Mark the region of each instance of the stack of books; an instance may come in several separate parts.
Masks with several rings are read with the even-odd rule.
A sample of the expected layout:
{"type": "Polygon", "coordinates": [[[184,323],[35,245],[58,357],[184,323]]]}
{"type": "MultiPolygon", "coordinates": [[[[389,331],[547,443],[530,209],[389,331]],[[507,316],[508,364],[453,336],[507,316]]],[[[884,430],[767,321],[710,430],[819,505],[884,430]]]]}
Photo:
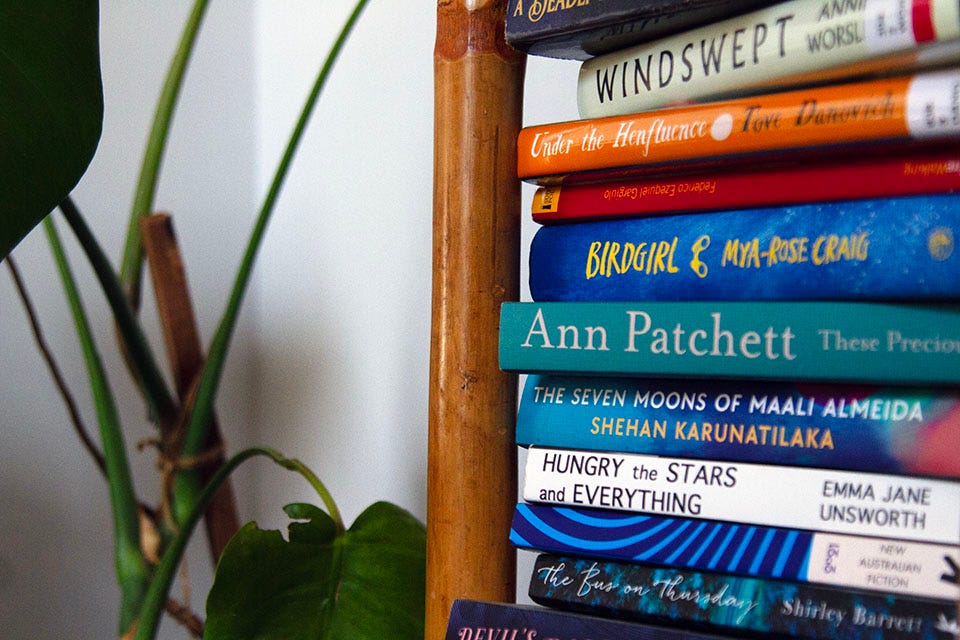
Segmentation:
{"type": "MultiPolygon", "coordinates": [[[[503,304],[500,331],[500,368],[527,374],[517,418],[517,444],[527,449],[522,491],[509,537],[518,548],[539,551],[528,591],[548,627],[569,616],[571,633],[549,631],[550,638],[592,637],[581,613],[596,621],[596,637],[703,637],[699,635],[817,638],[958,638],[957,605],[960,593],[960,257],[953,243],[960,221],[960,10],[956,0],[795,0],[767,2],[635,0],[512,2],[507,12],[507,41],[528,53],[581,59],[577,121],[527,126],[518,136],[518,177],[538,185],[531,215],[541,224],[530,247],[530,301],[503,304]],[[615,631],[610,618],[630,619],[615,631]]],[[[515,615],[532,629],[537,609],[464,603],[449,638],[501,618],[506,639],[515,615]],[[463,611],[482,611],[473,622],[463,611]]]]}

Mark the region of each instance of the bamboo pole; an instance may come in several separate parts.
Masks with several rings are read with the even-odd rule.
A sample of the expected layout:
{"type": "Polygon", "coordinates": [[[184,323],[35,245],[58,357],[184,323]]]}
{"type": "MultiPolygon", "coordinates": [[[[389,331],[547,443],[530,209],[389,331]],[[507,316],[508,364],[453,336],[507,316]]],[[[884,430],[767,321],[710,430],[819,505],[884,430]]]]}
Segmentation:
{"type": "Polygon", "coordinates": [[[437,15],[437,35],[434,59],[435,81],[433,281],[428,462],[426,639],[443,638],[452,601],[459,597],[512,602],[515,598],[516,554],[508,542],[509,524],[516,496],[516,447],[513,443],[517,378],[498,370],[497,341],[500,303],[519,297],[519,183],[516,177],[516,137],[521,121],[524,57],[506,46],[502,37],[506,0],[439,0],[437,15]]]}

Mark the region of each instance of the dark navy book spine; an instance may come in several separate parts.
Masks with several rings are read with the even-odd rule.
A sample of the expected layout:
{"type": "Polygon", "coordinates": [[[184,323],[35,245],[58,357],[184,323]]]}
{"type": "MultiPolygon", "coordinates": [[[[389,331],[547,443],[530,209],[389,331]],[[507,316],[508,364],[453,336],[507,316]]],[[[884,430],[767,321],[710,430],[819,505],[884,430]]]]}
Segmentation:
{"type": "Polygon", "coordinates": [[[534,301],[832,300],[911,299],[944,299],[960,297],[960,252],[955,251],[955,239],[960,233],[960,193],[840,201],[656,217],[632,218],[541,227],[534,236],[530,251],[529,288],[534,301]]]}
{"type": "Polygon", "coordinates": [[[595,617],[536,606],[458,599],[452,603],[445,640],[721,640],[720,636],[692,630],[687,630],[595,617]]]}
{"type": "Polygon", "coordinates": [[[811,640],[827,638],[835,640],[944,640],[957,637],[957,602],[818,586],[793,582],[770,580],[564,556],[542,555],[537,558],[531,577],[529,595],[536,602],[548,606],[608,616],[695,626],[726,633],[768,633],[811,640]]]}
{"type": "Polygon", "coordinates": [[[510,0],[507,4],[505,36],[509,45],[533,55],[581,60],[746,12],[755,8],[772,4],[778,0],[510,0]]]}

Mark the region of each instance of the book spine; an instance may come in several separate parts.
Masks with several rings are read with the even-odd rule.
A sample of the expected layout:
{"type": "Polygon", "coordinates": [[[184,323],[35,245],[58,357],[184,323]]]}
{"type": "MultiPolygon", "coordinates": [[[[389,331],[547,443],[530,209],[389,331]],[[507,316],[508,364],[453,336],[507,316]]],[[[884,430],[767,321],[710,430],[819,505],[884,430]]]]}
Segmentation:
{"type": "Polygon", "coordinates": [[[541,225],[634,216],[729,209],[863,198],[873,198],[956,191],[960,188],[960,153],[954,147],[930,152],[851,158],[841,162],[829,161],[753,168],[749,171],[703,171],[692,174],[620,179],[599,183],[576,184],[538,187],[534,194],[531,209],[532,218],[541,225]]]}
{"type": "Polygon", "coordinates": [[[724,640],[719,636],[699,631],[671,628],[597,617],[535,606],[457,599],[452,603],[445,640],[583,640],[587,639],[608,640],[724,640]]]}
{"type": "Polygon", "coordinates": [[[535,181],[577,172],[645,165],[667,166],[697,159],[815,148],[830,148],[844,144],[913,139],[945,139],[960,136],[960,69],[948,69],[909,76],[831,85],[620,116],[523,127],[518,135],[518,177],[535,181]]]}
{"type": "Polygon", "coordinates": [[[584,60],[595,55],[612,51],[728,17],[734,13],[743,13],[757,7],[772,4],[775,0],[620,0],[583,0],[537,1],[511,0],[506,13],[505,38],[509,45],[533,55],[584,60]]]}
{"type": "Polygon", "coordinates": [[[960,37],[960,13],[954,0],[864,0],[840,3],[825,3],[820,0],[792,0],[652,42],[590,59],[582,63],[578,83],[578,109],[583,119],[644,111],[730,92],[731,87],[745,88],[806,75],[816,71],[851,65],[888,53],[909,50],[923,43],[960,37]]]}
{"type": "Polygon", "coordinates": [[[536,602],[549,606],[642,620],[702,625],[716,631],[771,633],[793,638],[858,640],[875,639],[931,640],[955,637],[957,626],[956,602],[874,593],[791,582],[732,576],[720,573],[700,572],[545,554],[537,557],[530,580],[529,595],[536,602]]]}
{"type": "Polygon", "coordinates": [[[688,302],[509,302],[502,304],[499,332],[499,363],[502,370],[529,373],[599,374],[617,376],[675,376],[836,381],[907,384],[954,384],[960,381],[960,310],[954,306],[899,305],[875,302],[688,302]]]}
{"type": "Polygon", "coordinates": [[[844,201],[643,218],[631,218],[539,227],[532,241],[529,260],[529,288],[534,301],[722,300],[945,299],[960,297],[960,256],[953,255],[954,237],[960,238],[960,193],[844,201]]]}
{"type": "Polygon", "coordinates": [[[678,457],[868,471],[892,474],[960,477],[960,398],[960,392],[948,388],[874,387],[867,385],[807,385],[790,382],[756,382],[717,380],[653,379],[530,375],[525,381],[516,423],[516,442],[521,445],[665,455],[678,457]]]}
{"type": "Polygon", "coordinates": [[[960,595],[955,573],[960,559],[957,547],[773,527],[749,526],[711,521],[652,516],[593,509],[521,503],[516,506],[509,538],[516,547],[535,551],[574,555],[758,577],[815,583],[956,601],[960,595]]]}
{"type": "Polygon", "coordinates": [[[531,447],[527,451],[522,495],[525,501],[619,510],[640,513],[839,533],[956,545],[960,543],[960,482],[919,477],[706,460],[697,460],[628,453],[531,447]]]}

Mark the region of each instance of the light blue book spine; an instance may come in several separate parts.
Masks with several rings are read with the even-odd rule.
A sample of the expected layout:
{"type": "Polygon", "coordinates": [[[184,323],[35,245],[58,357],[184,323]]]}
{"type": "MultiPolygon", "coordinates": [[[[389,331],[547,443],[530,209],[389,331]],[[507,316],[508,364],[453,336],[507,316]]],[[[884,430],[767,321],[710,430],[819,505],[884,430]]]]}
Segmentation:
{"type": "Polygon", "coordinates": [[[589,302],[525,303],[504,303],[501,308],[499,363],[502,370],[532,373],[582,373],[629,376],[683,376],[936,384],[960,383],[960,309],[952,305],[930,306],[859,302],[589,302]]]}
{"type": "Polygon", "coordinates": [[[960,392],[952,388],[813,384],[783,382],[530,375],[525,382],[516,422],[516,443],[523,445],[640,453],[682,457],[857,470],[896,474],[960,477],[960,392]]]}
{"type": "Polygon", "coordinates": [[[721,300],[942,299],[960,297],[960,253],[954,251],[954,239],[960,232],[960,193],[855,200],[655,217],[641,217],[540,227],[531,243],[529,284],[533,301],[721,300]]]}

